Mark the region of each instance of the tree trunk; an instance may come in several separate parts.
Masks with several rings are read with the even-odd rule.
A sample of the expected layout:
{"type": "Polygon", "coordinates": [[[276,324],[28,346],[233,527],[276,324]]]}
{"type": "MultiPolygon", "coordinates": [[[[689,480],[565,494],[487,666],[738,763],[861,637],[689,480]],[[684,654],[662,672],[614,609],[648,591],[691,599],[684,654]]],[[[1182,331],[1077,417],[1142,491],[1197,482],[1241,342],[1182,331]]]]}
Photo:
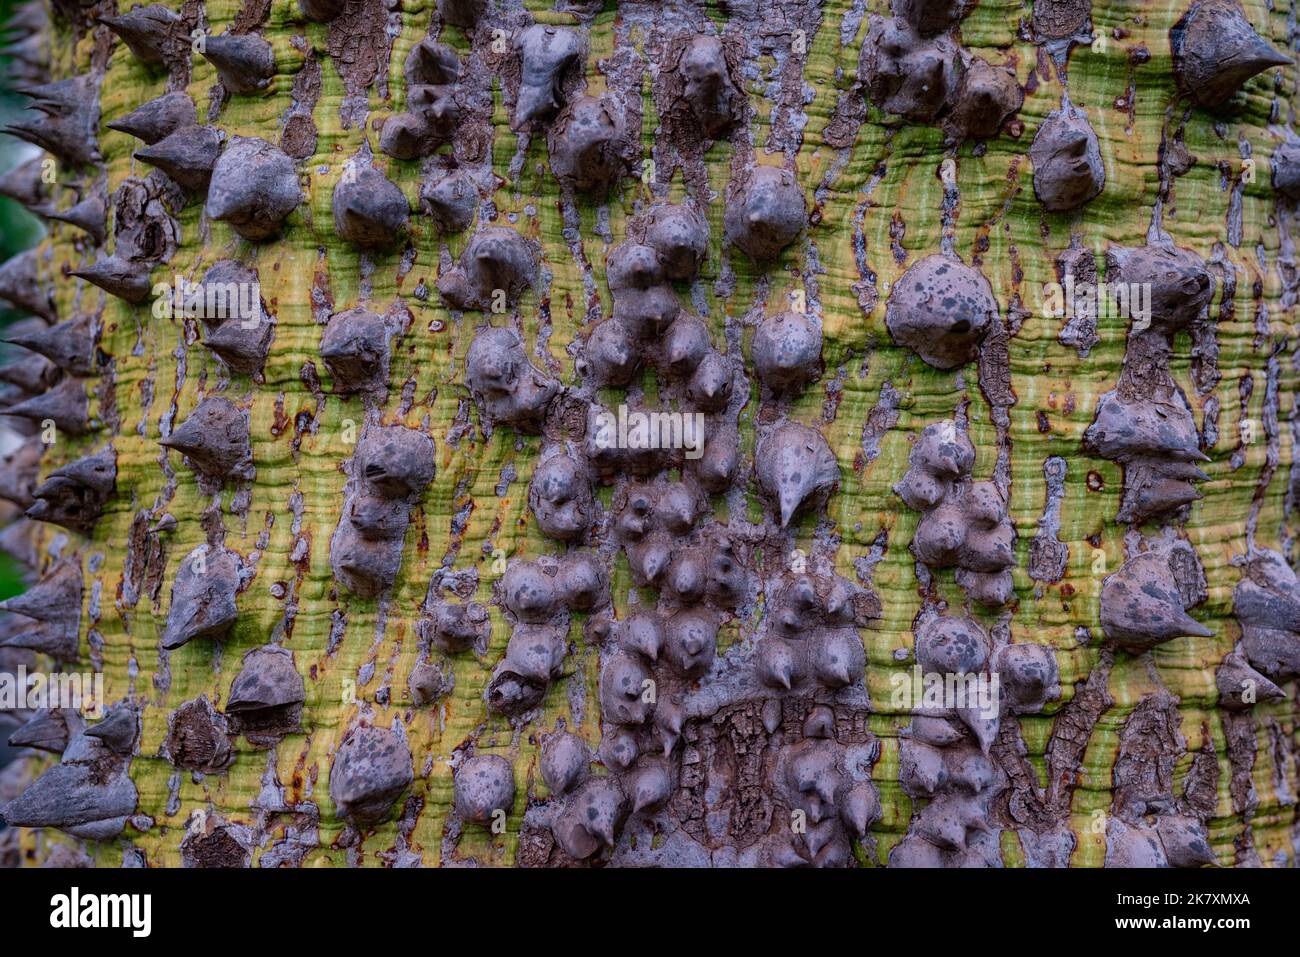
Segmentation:
{"type": "Polygon", "coordinates": [[[8,420],[20,438],[2,484],[16,506],[2,544],[30,569],[28,593],[7,603],[0,668],[103,677],[102,696],[51,712],[30,696],[7,704],[22,752],[0,778],[6,860],[164,866],[712,865],[973,866],[1289,865],[1295,862],[1300,592],[1293,561],[1297,149],[1290,130],[1298,67],[1284,62],[1289,15],[1255,0],[1131,7],[1060,0],[1031,4],[774,0],[736,4],[321,0],[123,7],[61,0],[18,8],[10,73],[34,102],[14,133],[41,148],[3,189],[51,219],[42,244],[0,268],[0,294],[29,315],[9,331],[29,352],[8,366],[8,420]]]}

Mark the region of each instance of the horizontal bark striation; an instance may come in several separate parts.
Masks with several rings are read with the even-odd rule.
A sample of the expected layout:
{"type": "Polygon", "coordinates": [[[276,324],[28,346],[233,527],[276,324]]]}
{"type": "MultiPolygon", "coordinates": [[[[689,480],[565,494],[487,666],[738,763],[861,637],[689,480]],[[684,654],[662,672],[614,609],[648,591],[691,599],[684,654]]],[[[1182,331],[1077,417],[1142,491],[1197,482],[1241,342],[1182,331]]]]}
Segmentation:
{"type": "MultiPolygon", "coordinates": [[[[1257,546],[1289,550],[1294,534],[1287,503],[1296,401],[1293,240],[1268,183],[1267,159],[1278,143],[1269,118],[1289,115],[1296,67],[1254,79],[1226,112],[1185,111],[1176,98],[1167,31],[1182,11],[1170,3],[1092,12],[1108,44],[1068,53],[1069,98],[1086,107],[1106,164],[1106,190],[1078,213],[1045,214],[1035,199],[1027,153],[1037,126],[1060,105],[1066,64],[1026,39],[1021,5],[983,0],[959,26],[962,46],[993,63],[1010,63],[1026,95],[1017,121],[988,143],[945,149],[942,130],[865,109],[854,81],[868,24],[861,1],[732,4],[747,110],[738,133],[706,150],[662,137],[642,60],[665,47],[659,30],[690,18],[633,2],[589,19],[527,3],[538,21],[586,28],[586,89],[644,93],[641,154],[657,164],[648,182],[628,181],[603,204],[560,194],[542,135],[514,134],[497,78],[491,149],[491,213],[539,245],[541,276],[509,317],[534,365],[576,387],[573,357],[595,312],[610,313],[604,260],[640,208],[689,193],[709,202],[709,252],[688,296],[722,349],[747,355],[752,326],[800,295],[823,324],[825,375],[788,404],[789,417],[822,429],[841,467],[827,522],[797,521],[792,543],[851,581],[867,572],[881,613],[863,632],[872,709],[863,729],[880,742],[872,772],[884,810],[859,858],[881,864],[908,831],[913,802],[899,790],[900,731],[909,718],[891,705],[891,676],[910,670],[914,620],[922,603],[968,604],[951,568],[923,574],[908,548],[921,517],[894,494],[916,435],[933,422],[962,418],[975,449],[973,476],[1004,488],[1017,536],[1013,602],[971,614],[1019,642],[1050,646],[1060,667],[1061,700],[1008,722],[992,751],[1010,781],[995,809],[1005,863],[1103,864],[1108,846],[1094,814],[1164,790],[1204,810],[1217,862],[1295,863],[1296,697],[1234,716],[1216,708],[1215,668],[1240,635],[1231,603],[1248,520],[1257,546]],[[1102,579],[1124,563],[1130,530],[1116,521],[1125,482],[1122,465],[1081,452],[1100,397],[1115,387],[1126,348],[1126,320],[1103,317],[1092,330],[1042,313],[1041,291],[1068,250],[1143,246],[1158,200],[1162,229],[1230,277],[1232,301],[1212,303],[1213,331],[1175,337],[1169,371],[1207,437],[1203,496],[1175,526],[1197,549],[1210,596],[1196,614],[1214,636],[1176,639],[1141,657],[1103,648],[1098,608],[1102,579]],[[908,267],[943,247],[987,277],[1004,317],[982,361],[940,372],[889,339],[884,300],[908,267]],[[722,245],[725,185],[750,160],[793,163],[814,223],[769,271],[722,245]],[[1133,738],[1155,696],[1161,703],[1159,738],[1140,749],[1133,738]],[[1164,156],[1173,142],[1197,160],[1175,176],[1164,156]],[[1250,144],[1258,176],[1243,183],[1241,142],[1250,144]],[[791,57],[793,31],[805,31],[807,55],[791,57]],[[939,167],[951,156],[956,184],[946,188],[939,167]]],[[[412,216],[407,244],[365,255],[335,236],[330,198],[349,158],[379,141],[371,122],[404,109],[400,64],[429,30],[432,2],[390,16],[377,0],[350,0],[333,24],[305,24],[292,4],[206,3],[209,30],[256,29],[272,43],[278,68],[267,95],[229,96],[209,120],[230,134],[280,143],[298,162],[305,197],[277,241],[250,248],[192,201],[179,212],[175,251],[153,280],[192,279],[232,255],[254,268],[276,331],[259,376],[232,375],[203,344],[196,320],[158,318],[70,279],[54,283],[61,316],[100,308],[111,387],[92,394],[92,413],[110,415],[118,490],[81,553],[88,596],[81,651],[105,675],[110,702],[131,695],[142,709],[139,750],[130,767],[145,824],[124,842],[86,845],[95,862],[318,864],[534,863],[547,861],[549,836],[520,828],[528,800],[547,795],[538,775],[541,735],[562,727],[598,744],[600,657],[575,614],[564,673],[524,725],[488,711],[484,693],[511,633],[492,592],[506,558],[556,554],[528,510],[528,486],[543,440],[500,427],[485,440],[463,378],[478,313],[450,314],[434,288],[473,233],[438,234],[426,217],[412,216]],[[384,599],[349,597],[334,583],[329,550],[349,479],[342,469],[366,423],[424,429],[436,440],[436,478],[411,510],[396,585],[384,599]],[[222,773],[177,772],[161,754],[178,751],[173,711],[202,697],[222,711],[244,655],[271,640],[290,650],[307,687],[300,727],[267,748],[239,738],[222,773]],[[333,756],[358,717],[405,728],[416,776],[393,820],[358,835],[337,818],[327,787],[333,756]],[[237,621],[223,644],[199,640],[160,654],[176,568],[201,543],[222,544],[244,560],[237,621]],[[412,317],[392,343],[387,400],[380,406],[334,391],[318,353],[325,318],[360,305],[382,316],[400,299],[412,317]],[[248,410],[255,479],[205,494],[186,465],[158,445],[214,389],[248,410]],[[423,655],[417,623],[432,579],[440,590],[491,606],[491,637],[446,663],[445,698],[417,707],[407,681],[423,655]],[[462,824],[452,813],[452,758],[471,747],[512,761],[518,786],[504,836],[462,824]]],[[[60,70],[107,64],[99,111],[110,122],[163,93],[164,80],[118,50],[110,61],[84,41],[58,50],[60,70]]],[[[100,129],[109,194],[147,175],[127,134],[100,129]]],[[[40,253],[44,277],[94,262],[57,222],[40,253]]],[[[417,210],[423,164],[379,158],[380,164],[417,210]]],[[[754,485],[712,504],[735,524],[762,515],[754,485]]],[[[439,40],[494,66],[490,37],[444,27],[439,40]]],[[[42,460],[42,475],[98,447],[97,440],[64,438],[42,460]]],[[[746,790],[733,829],[748,842],[771,810],[746,790]]],[[[610,566],[613,601],[623,617],[636,590],[622,554],[610,566]]],[[[1247,15],[1282,47],[1287,15],[1252,2],[1247,15]]],[[[217,78],[210,62],[195,56],[187,90],[202,105],[217,78]]],[[[722,629],[719,654],[759,633],[755,613],[722,629]]],[[[1037,27],[1067,33],[1077,8],[1060,4],[1037,27]]],[[[743,448],[752,456],[758,395],[740,421],[743,448]]],[[[24,837],[44,856],[68,838],[50,831],[24,837]]],[[[691,726],[691,734],[732,750],[722,727],[691,726]]],[[[221,745],[204,742],[193,765],[211,767],[221,745]]],[[[45,525],[40,544],[56,547],[60,531],[45,525]]],[[[750,785],[737,749],[735,781],[750,785]]]]}

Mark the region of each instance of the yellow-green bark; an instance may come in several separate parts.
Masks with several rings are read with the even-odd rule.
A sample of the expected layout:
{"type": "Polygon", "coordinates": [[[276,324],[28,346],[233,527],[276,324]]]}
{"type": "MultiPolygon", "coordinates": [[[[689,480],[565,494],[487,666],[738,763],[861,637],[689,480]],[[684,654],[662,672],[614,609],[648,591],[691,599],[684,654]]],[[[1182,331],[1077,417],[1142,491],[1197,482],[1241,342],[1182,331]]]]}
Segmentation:
{"type": "MultiPolygon", "coordinates": [[[[434,290],[442,243],[422,217],[412,217],[413,266],[399,281],[401,250],[377,257],[367,303],[381,313],[399,295],[416,317],[395,351],[383,422],[422,426],[438,443],[438,473],[407,533],[399,584],[386,602],[337,595],[328,559],[345,481],[345,423],[365,417],[360,401],[334,395],[318,355],[312,284],[324,274],[337,309],[362,303],[359,253],[333,235],[331,193],[344,165],[373,127],[342,129],[343,80],[324,49],[327,26],[306,23],[289,0],[275,0],[264,35],[274,44],[279,74],[265,96],[233,96],[214,121],[229,134],[277,140],[294,76],[304,63],[296,37],[316,50],[323,88],[314,108],[316,154],[300,164],[306,200],[289,218],[282,240],[251,247],[224,224],[201,222],[202,203],[192,202],[182,215],[183,245],[153,279],[196,280],[216,260],[233,256],[255,264],[276,331],[263,382],[233,377],[224,394],[249,400],[256,478],[245,519],[230,514],[231,488],[221,495],[227,547],[256,560],[257,576],[239,597],[240,619],[227,641],[194,641],[171,654],[165,678],[159,672],[158,640],[168,615],[169,588],[178,560],[206,539],[199,516],[209,504],[178,456],[161,451],[162,417],[181,420],[221,375],[218,362],[181,325],[107,296],[100,349],[114,358],[119,490],[89,543],[72,540],[87,570],[82,651],[100,663],[107,680],[108,701],[131,695],[143,706],[143,736],[130,770],[152,828],[126,830],[151,865],[177,865],[189,817],[200,808],[235,822],[252,822],[270,761],[288,802],[313,802],[320,810],[320,842],[306,866],[345,865],[349,852],[331,846],[344,825],[333,814],[327,784],[332,753],[359,712],[408,726],[417,777],[411,793],[424,802],[408,846],[426,867],[448,863],[444,827],[453,790],[448,757],[469,738],[514,762],[519,794],[505,836],[468,828],[452,853],[484,864],[514,863],[517,832],[529,796],[546,796],[537,768],[539,735],[561,721],[594,744],[599,740],[598,653],[584,641],[577,615],[567,662],[572,677],[552,684],[542,719],[520,729],[488,713],[482,698],[509,635],[494,605],[491,650],[481,659],[469,653],[454,657],[455,692],[439,705],[415,708],[405,682],[418,656],[414,624],[431,574],[451,554],[453,567],[481,569],[478,601],[490,602],[495,549],[508,557],[554,554],[526,504],[528,481],[541,441],[499,428],[489,441],[475,428],[453,449],[445,437],[462,408],[473,410],[462,382],[477,313],[454,322],[434,290]],[[274,583],[291,583],[300,606],[285,643],[306,681],[303,733],[286,738],[272,753],[241,742],[228,773],[194,780],[156,755],[179,703],[206,694],[220,708],[245,652],[267,642],[286,613],[274,583]],[[166,571],[157,603],[118,601],[132,520],[142,508],[178,519],[163,537],[166,571]],[[299,370],[312,359],[324,382],[324,404],[304,389],[299,370]],[[295,455],[294,419],[304,411],[316,416],[295,455]],[[310,556],[298,565],[291,560],[297,519],[310,556]],[[334,615],[346,616],[342,641],[328,649],[334,615]],[[573,714],[571,681],[585,688],[585,709],[573,714]],[[403,384],[414,379],[414,408],[400,412],[403,384]],[[469,510],[464,533],[452,536],[452,515],[469,510]],[[169,810],[169,778],[179,776],[179,801],[169,810]],[[92,588],[99,591],[97,616],[90,614],[92,588]]],[[[1099,255],[1108,244],[1141,245],[1158,189],[1161,134],[1179,128],[1184,107],[1177,104],[1167,29],[1184,11],[1178,3],[1094,3],[1094,26],[1128,34],[1098,50],[1076,47],[1068,58],[1072,102],[1086,106],[1107,164],[1104,193],[1076,214],[1044,214],[1035,200],[1027,151],[1041,120],[1060,105],[1061,82],[1048,57],[1019,35],[1031,5],[982,0],[960,26],[962,44],[993,62],[1013,62],[1023,86],[1031,76],[1017,135],[955,150],[959,206],[946,215],[939,167],[947,154],[938,128],[896,121],[873,109],[847,151],[830,148],[821,137],[841,98],[860,95],[853,88],[865,16],[840,44],[852,3],[824,3],[820,28],[810,37],[802,80],[811,96],[795,162],[800,182],[821,218],[765,273],[723,246],[721,196],[728,180],[732,146],[716,144],[709,152],[711,246],[699,287],[709,300],[705,319],[721,344],[725,322],[779,310],[794,292],[820,301],[827,373],[792,405],[792,417],[823,428],[841,466],[841,485],[827,507],[838,536],[837,573],[855,580],[854,560],[863,557],[882,530],[889,536],[884,558],[873,569],[883,614],[864,634],[873,729],[883,743],[874,775],[884,816],[861,859],[878,865],[907,830],[912,802],[898,788],[898,732],[907,717],[889,712],[893,651],[912,645],[911,623],[919,607],[914,560],[908,548],[918,517],[890,489],[903,476],[912,435],[968,402],[976,478],[990,476],[999,444],[974,363],[949,374],[892,344],[884,325],[884,294],[868,313],[853,287],[864,282],[853,254],[857,228],[880,290],[938,247],[946,227],[955,251],[989,278],[1003,311],[1017,294],[1030,313],[1011,340],[1011,515],[1019,534],[1011,630],[1015,640],[1052,646],[1061,670],[1062,701],[1020,721],[1031,763],[1039,775],[1054,716],[1099,659],[1098,596],[1102,578],[1122,562],[1124,529],[1114,520],[1124,481],[1118,464],[1085,455],[1079,445],[1101,394],[1114,387],[1125,348],[1125,320],[1102,320],[1099,343],[1085,359],[1057,339],[1062,320],[1043,316],[1040,291],[1074,230],[1099,255]],[[1025,567],[1044,502],[1043,460],[1059,454],[1069,463],[1058,538],[1070,548],[1067,576],[1038,596],[1025,567]],[[863,463],[863,425],[889,382],[900,394],[898,420],[863,463]],[[729,296],[714,292],[724,254],[737,277],[729,296]],[[1096,572],[1090,536],[1099,535],[1106,572],[1096,572]],[[890,251],[900,222],[905,263],[890,251]],[[1150,59],[1135,66],[1129,51],[1145,46],[1150,59]],[[1096,639],[1081,645],[1077,626],[1092,627],[1096,639]],[[1093,491],[1087,478],[1096,472],[1103,488],[1093,491]]],[[[1118,654],[1107,689],[1114,700],[1092,733],[1072,807],[1073,865],[1101,866],[1106,838],[1090,828],[1093,810],[1108,808],[1119,731],[1132,707],[1160,685],[1179,697],[1187,753],[1179,764],[1176,787],[1208,734],[1220,763],[1219,804],[1209,832],[1220,864],[1230,864],[1245,825],[1232,802],[1214,668],[1238,635],[1231,595],[1241,571],[1230,563],[1245,550],[1243,528],[1271,446],[1265,439],[1243,447],[1244,464],[1229,462],[1239,444],[1241,420],[1265,421],[1266,363],[1292,331],[1295,310],[1282,307],[1279,242],[1266,161],[1278,141],[1268,113],[1276,101],[1285,120],[1299,73],[1293,66],[1251,80],[1215,133],[1216,116],[1193,109],[1181,129],[1197,163],[1177,180],[1162,222],[1176,243],[1211,259],[1216,243],[1239,276],[1233,318],[1218,322],[1218,387],[1201,397],[1189,377],[1189,337],[1179,335],[1172,370],[1192,403],[1198,426],[1212,394],[1220,403],[1219,438],[1185,528],[1209,579],[1209,600],[1193,613],[1216,631],[1213,638],[1178,638],[1147,657],[1118,654]],[[1226,246],[1226,220],[1233,186],[1242,175],[1240,139],[1248,141],[1261,174],[1243,188],[1241,243],[1226,246]],[[1255,307],[1268,307],[1269,336],[1256,343],[1255,307]],[[1243,412],[1238,382],[1251,376],[1254,390],[1243,412]]],[[[577,381],[569,346],[588,332],[582,272],[563,236],[558,192],[543,137],[534,136],[517,180],[508,171],[516,149],[499,85],[494,94],[495,203],[501,216],[542,245],[549,295],[551,369],[567,384],[577,381]]],[[[1259,802],[1249,825],[1260,859],[1294,861],[1295,807],[1281,801],[1275,779],[1296,783],[1296,712],[1293,700],[1256,708],[1258,744],[1252,776],[1259,802]],[[1272,721],[1291,745],[1281,769],[1266,724],[1272,721]]],[[[1294,441],[1289,426],[1298,379],[1288,347],[1278,357],[1279,463],[1258,513],[1258,544],[1287,552],[1291,521],[1285,508],[1294,441]]],[[[680,176],[666,190],[632,179],[608,205],[609,243],[600,238],[596,205],[581,203],[583,253],[608,313],[603,261],[638,206],[684,194],[680,176]]],[[[123,115],[162,92],[158,74],[145,71],[119,42],[102,88],[102,120],[123,115]]],[[[369,89],[370,120],[402,109],[401,62],[428,29],[432,0],[406,0],[389,60],[389,99],[369,89]]],[[[58,276],[63,268],[94,257],[77,249],[73,228],[54,225],[44,266],[66,315],[97,302],[99,291],[58,276]]],[[[102,127],[100,141],[111,192],[128,176],[148,171],[131,158],[139,143],[102,127]]],[[[599,61],[612,52],[618,27],[615,3],[589,23],[588,93],[603,85],[599,61]]],[[[1288,12],[1250,0],[1246,15],[1276,46],[1286,47],[1288,12]]],[[[772,105],[754,82],[749,90],[759,162],[781,161],[767,153],[772,105]]],[[[93,38],[55,37],[56,73],[86,68],[93,38]]],[[[375,865],[398,840],[391,821],[364,837],[360,863],[375,865]]],[[[419,163],[376,160],[418,207],[419,163]]],[[[41,472],[79,456],[109,436],[60,441],[47,455],[41,472]]],[[[189,89],[204,116],[214,70],[196,55],[189,89]]],[[[641,144],[649,157],[657,130],[655,106],[645,79],[641,144]]],[[[530,347],[540,328],[538,290],[520,304],[525,340],[530,347]]],[[[220,33],[238,6],[229,0],[206,4],[209,30],[220,33]]],[[[530,0],[526,6],[540,21],[573,24],[577,18],[530,0]]],[[[966,602],[950,571],[938,574],[940,592],[955,609],[966,602]]],[[[51,843],[69,840],[51,831],[24,838],[39,861],[51,843]]],[[[96,864],[116,865],[121,844],[89,845],[96,864]]],[[[615,605],[632,586],[624,558],[614,569],[615,605]]],[[[740,418],[745,450],[752,450],[755,399],[740,418]]],[[[750,636],[756,621],[723,629],[725,645],[750,636]]],[[[1024,860],[1012,832],[1003,833],[1005,860],[1024,860]]],[[[468,44],[457,27],[439,39],[463,51],[468,44]]],[[[813,517],[799,527],[800,547],[812,548],[813,517]]],[[[445,242],[454,257],[473,230],[445,242]]],[[[752,483],[748,491],[751,518],[761,513],[752,483]]],[[[775,59],[755,63],[765,81],[775,59]]]]}

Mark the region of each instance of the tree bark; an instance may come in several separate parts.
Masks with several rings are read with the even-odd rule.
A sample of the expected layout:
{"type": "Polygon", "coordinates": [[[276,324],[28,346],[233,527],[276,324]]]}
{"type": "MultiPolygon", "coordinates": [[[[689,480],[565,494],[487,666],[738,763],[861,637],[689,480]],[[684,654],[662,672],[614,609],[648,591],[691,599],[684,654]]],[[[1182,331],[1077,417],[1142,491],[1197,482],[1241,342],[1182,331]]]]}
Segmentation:
{"type": "MultiPolygon", "coordinates": [[[[100,673],[118,738],[71,732],[63,754],[30,750],[3,772],[3,802],[90,752],[101,783],[49,784],[92,808],[40,815],[16,802],[0,840],[15,860],[163,866],[740,865],[960,866],[1294,865],[1300,589],[1295,580],[1295,200],[1286,193],[1297,67],[1265,62],[1220,103],[1214,36],[1238,36],[1232,7],[1093,3],[898,4],[772,0],[740,4],[467,2],[298,4],[186,2],[156,26],[100,23],[124,8],[54,4],[24,76],[85,82],[41,119],[35,135],[58,175],[31,203],[56,212],[96,199],[108,210],[105,236],[58,219],[5,296],[38,317],[32,329],[87,320],[45,397],[72,390],[19,424],[42,492],[54,471],[111,448],[116,481],[63,526],[14,515],[4,542],[39,582],[80,571],[75,662],[48,658],[51,624],[11,611],[5,635],[44,635],[36,652],[3,648],[5,669],[100,673]],[[704,411],[705,458],[597,448],[598,411],[660,407],[704,411]],[[223,323],[167,307],[178,284],[257,283],[255,308],[223,323]],[[991,712],[911,699],[914,671],[999,680],[991,712]],[[1054,295],[1096,279],[1146,285],[1150,313],[1093,316],[1054,295]],[[165,93],[181,94],[173,138],[128,115],[165,93]],[[623,376],[599,343],[617,318],[641,364],[623,376]],[[664,237],[707,226],[698,264],[664,237]],[[686,346],[690,315],[708,331],[701,359],[686,346]],[[787,361],[792,349],[820,333],[820,358],[787,361]],[[708,464],[735,438],[735,471],[708,464]]],[[[1287,11],[1250,0],[1237,14],[1276,50],[1293,51],[1287,11]]]]}

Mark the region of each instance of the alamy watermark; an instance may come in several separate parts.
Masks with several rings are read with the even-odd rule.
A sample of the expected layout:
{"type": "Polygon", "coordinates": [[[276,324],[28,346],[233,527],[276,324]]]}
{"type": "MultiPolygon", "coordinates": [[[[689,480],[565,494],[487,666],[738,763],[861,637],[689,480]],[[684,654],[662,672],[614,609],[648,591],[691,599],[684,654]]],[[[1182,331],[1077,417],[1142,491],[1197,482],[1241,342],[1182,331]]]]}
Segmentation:
{"type": "Polygon", "coordinates": [[[1136,330],[1140,331],[1150,327],[1152,292],[1150,283],[1136,283],[1076,282],[1072,273],[1066,272],[1063,283],[1052,282],[1044,284],[1042,294],[1042,316],[1049,318],[1062,318],[1070,316],[1096,319],[1125,318],[1132,319],[1136,330]]]}
{"type": "Polygon", "coordinates": [[[153,313],[154,318],[195,318],[209,320],[238,319],[242,328],[250,329],[256,326],[262,319],[260,287],[259,282],[192,282],[177,273],[172,283],[160,282],[154,285],[152,292],[154,298],[153,313]]]}
{"type": "Polygon", "coordinates": [[[93,719],[103,717],[104,678],[102,673],[56,673],[28,672],[25,665],[19,665],[15,672],[0,672],[0,710],[74,709],[93,719]]]}
{"type": "Polygon", "coordinates": [[[683,449],[687,459],[699,459],[704,451],[704,413],[697,412],[628,410],[627,405],[619,404],[617,414],[603,409],[596,417],[593,441],[598,449],[630,449],[634,450],[683,449]]]}
{"type": "Polygon", "coordinates": [[[74,885],[67,894],[57,894],[50,898],[51,911],[49,921],[51,927],[56,929],[107,928],[130,929],[134,938],[150,937],[151,931],[152,894],[144,893],[83,893],[74,885]]]}
{"type": "Polygon", "coordinates": [[[920,665],[915,665],[910,672],[895,673],[890,679],[892,687],[891,704],[896,711],[965,709],[978,711],[988,721],[1000,714],[1000,678],[998,673],[977,673],[925,672],[920,665]]]}

